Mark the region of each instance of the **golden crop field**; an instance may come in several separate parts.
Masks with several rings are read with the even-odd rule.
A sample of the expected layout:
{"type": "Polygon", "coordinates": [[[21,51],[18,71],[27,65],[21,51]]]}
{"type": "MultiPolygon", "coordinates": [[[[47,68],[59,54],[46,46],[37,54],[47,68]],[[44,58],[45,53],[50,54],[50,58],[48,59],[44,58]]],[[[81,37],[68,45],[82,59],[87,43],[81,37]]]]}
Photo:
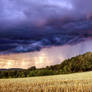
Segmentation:
{"type": "Polygon", "coordinates": [[[92,92],[92,72],[87,72],[83,73],[78,73],[72,74],[60,75],[50,76],[38,77],[24,78],[8,79],[0,79],[0,92],[92,92]]]}

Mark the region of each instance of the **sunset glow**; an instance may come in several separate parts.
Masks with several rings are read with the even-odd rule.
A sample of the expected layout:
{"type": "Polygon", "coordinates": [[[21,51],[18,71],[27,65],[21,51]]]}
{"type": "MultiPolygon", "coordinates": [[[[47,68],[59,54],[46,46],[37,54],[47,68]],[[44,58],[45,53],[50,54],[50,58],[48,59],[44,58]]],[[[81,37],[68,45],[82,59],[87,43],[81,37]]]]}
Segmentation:
{"type": "Polygon", "coordinates": [[[0,55],[0,67],[3,68],[22,68],[26,69],[32,66],[37,66],[35,67],[40,68],[52,65],[59,64],[64,60],[80,54],[90,51],[92,51],[92,41],[90,40],[86,40],[88,41],[85,41],[81,43],[79,43],[75,45],[67,45],[56,47],[42,49],[41,51],[37,52],[24,53],[16,54],[0,55]],[[90,43],[90,47],[89,45],[90,43]]]}

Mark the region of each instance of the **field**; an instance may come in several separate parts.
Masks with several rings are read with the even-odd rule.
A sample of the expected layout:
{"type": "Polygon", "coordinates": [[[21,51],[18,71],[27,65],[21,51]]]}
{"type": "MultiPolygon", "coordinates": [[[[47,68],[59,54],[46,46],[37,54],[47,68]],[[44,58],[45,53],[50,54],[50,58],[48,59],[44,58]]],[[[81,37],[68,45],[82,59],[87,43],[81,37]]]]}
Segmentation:
{"type": "Polygon", "coordinates": [[[92,72],[86,72],[84,73],[80,73],[61,75],[50,76],[40,77],[22,78],[14,79],[0,79],[0,92],[92,92],[92,72]]]}

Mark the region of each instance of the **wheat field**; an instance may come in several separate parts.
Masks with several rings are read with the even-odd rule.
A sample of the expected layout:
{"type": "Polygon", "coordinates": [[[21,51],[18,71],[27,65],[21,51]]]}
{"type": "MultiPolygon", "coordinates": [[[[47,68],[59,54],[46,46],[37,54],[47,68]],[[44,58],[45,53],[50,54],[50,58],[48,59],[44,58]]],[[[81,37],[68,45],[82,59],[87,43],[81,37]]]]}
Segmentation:
{"type": "Polygon", "coordinates": [[[83,73],[78,73],[72,74],[60,75],[50,76],[38,77],[24,78],[8,79],[0,79],[0,92],[92,92],[92,72],[87,72],[83,73]]]}

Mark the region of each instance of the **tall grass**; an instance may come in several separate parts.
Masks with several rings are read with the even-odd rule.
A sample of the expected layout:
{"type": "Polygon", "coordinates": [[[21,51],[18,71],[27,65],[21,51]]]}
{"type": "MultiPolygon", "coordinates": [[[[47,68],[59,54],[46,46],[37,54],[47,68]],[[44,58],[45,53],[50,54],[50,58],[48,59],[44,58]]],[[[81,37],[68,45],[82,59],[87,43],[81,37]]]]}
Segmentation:
{"type": "Polygon", "coordinates": [[[44,77],[38,77],[26,78],[10,79],[1,79],[0,82],[0,92],[92,92],[92,72],[87,72],[85,73],[80,73],[65,75],[48,76],[44,77]]]}

